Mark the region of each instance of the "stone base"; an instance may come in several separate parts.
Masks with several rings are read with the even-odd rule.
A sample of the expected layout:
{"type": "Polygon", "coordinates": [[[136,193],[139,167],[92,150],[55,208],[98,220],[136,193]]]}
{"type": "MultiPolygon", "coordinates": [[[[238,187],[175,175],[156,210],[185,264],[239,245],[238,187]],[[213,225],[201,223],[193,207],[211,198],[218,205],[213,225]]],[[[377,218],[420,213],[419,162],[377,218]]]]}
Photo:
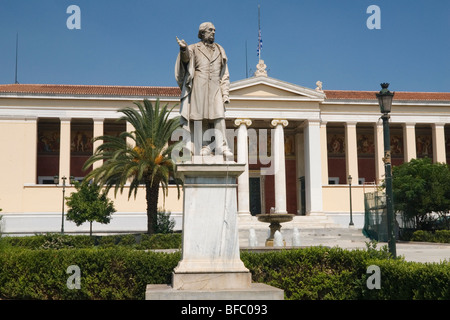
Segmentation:
{"type": "Polygon", "coordinates": [[[174,272],[172,279],[172,287],[177,290],[221,290],[248,289],[251,285],[251,272],[227,272],[183,273],[178,273],[174,272]]]}
{"type": "Polygon", "coordinates": [[[284,291],[280,289],[261,283],[252,283],[248,289],[237,289],[197,290],[177,290],[169,285],[147,285],[145,297],[146,300],[284,300],[284,291]]]}

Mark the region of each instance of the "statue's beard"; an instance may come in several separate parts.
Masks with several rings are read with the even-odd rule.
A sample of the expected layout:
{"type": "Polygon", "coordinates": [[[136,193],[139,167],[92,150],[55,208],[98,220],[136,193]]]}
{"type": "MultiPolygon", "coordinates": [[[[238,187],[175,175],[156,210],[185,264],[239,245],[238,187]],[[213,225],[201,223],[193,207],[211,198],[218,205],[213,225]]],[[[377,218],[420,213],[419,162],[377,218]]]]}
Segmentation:
{"type": "Polygon", "coordinates": [[[203,42],[210,44],[213,44],[214,42],[214,36],[210,36],[212,37],[205,38],[204,37],[203,42]]]}

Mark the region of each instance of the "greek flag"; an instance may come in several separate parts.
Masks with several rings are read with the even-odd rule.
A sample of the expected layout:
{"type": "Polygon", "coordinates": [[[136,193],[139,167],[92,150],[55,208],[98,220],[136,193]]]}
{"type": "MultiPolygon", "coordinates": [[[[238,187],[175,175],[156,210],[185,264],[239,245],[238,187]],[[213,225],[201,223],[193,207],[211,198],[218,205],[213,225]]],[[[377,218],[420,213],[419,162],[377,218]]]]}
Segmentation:
{"type": "Polygon", "coordinates": [[[258,41],[257,56],[260,57],[260,55],[262,47],[262,43],[261,30],[259,30],[258,41]]]}

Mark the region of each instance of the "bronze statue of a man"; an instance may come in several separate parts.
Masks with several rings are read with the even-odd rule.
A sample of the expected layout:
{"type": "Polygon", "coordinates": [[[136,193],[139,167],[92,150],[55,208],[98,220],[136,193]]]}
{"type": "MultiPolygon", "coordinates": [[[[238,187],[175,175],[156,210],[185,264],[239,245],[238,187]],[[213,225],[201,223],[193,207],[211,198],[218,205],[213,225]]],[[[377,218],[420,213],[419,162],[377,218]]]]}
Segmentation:
{"type": "Polygon", "coordinates": [[[200,42],[189,45],[183,40],[176,38],[180,48],[175,67],[175,77],[181,90],[181,101],[180,112],[183,126],[191,132],[191,139],[194,143],[194,155],[211,155],[211,149],[203,140],[204,127],[208,128],[210,124],[214,125],[216,143],[215,154],[222,154],[226,157],[233,156],[226,141],[225,112],[224,104],[229,103],[229,75],[227,63],[227,57],[223,48],[215,42],[215,26],[210,22],[205,22],[200,25],[198,35],[200,42]]]}

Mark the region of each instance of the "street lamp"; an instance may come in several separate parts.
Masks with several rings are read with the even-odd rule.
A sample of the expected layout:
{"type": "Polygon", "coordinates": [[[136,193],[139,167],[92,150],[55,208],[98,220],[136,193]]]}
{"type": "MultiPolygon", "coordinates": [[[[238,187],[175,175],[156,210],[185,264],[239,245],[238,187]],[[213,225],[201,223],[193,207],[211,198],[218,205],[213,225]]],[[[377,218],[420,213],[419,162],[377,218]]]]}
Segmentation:
{"type": "Polygon", "coordinates": [[[354,226],[354,224],[352,218],[352,193],[351,189],[352,181],[352,177],[350,174],[347,179],[348,179],[349,188],[350,204],[350,221],[349,226],[354,226]]]}
{"type": "MultiPolygon", "coordinates": [[[[62,194],[62,215],[61,230],[61,234],[64,234],[64,209],[65,191],[66,183],[65,183],[67,178],[64,175],[61,179],[63,180],[62,187],[63,187],[62,194]]],[[[57,175],[56,174],[53,178],[55,186],[59,184],[59,176],[57,175]]],[[[69,183],[71,184],[72,183],[74,179],[73,176],[70,176],[70,177],[69,183]]]]}
{"type": "Polygon", "coordinates": [[[387,216],[388,245],[390,253],[396,258],[396,246],[394,230],[394,220],[393,201],[392,178],[390,143],[389,114],[391,111],[394,94],[388,91],[389,83],[381,83],[382,90],[376,94],[382,115],[383,125],[384,147],[384,156],[383,160],[385,167],[386,202],[387,216]]]}

